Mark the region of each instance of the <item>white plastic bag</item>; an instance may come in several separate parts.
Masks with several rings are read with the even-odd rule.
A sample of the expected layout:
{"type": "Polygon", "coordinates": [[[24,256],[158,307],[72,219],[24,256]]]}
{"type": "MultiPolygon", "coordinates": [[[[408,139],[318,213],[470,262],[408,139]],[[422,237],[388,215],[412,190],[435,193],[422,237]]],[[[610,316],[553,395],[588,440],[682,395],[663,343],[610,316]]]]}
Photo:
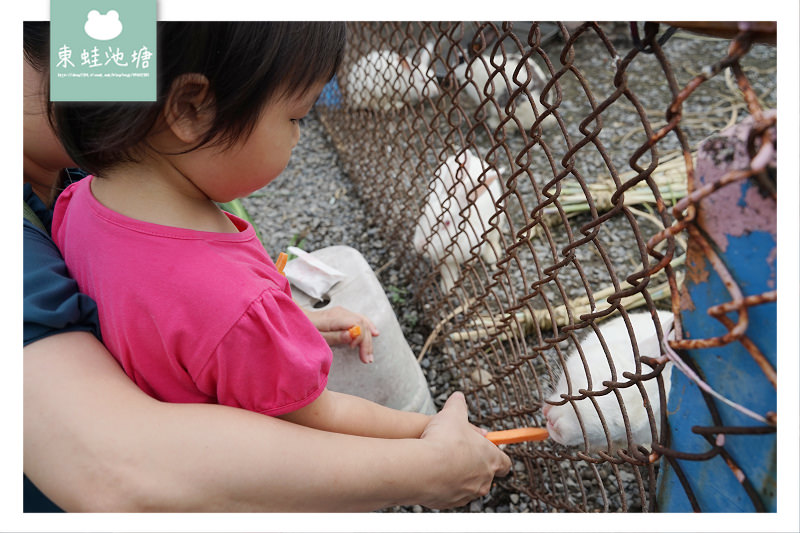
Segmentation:
{"type": "Polygon", "coordinates": [[[345,274],[324,263],[307,252],[293,246],[289,246],[286,251],[297,256],[286,264],[284,272],[290,283],[311,297],[321,301],[331,288],[337,283],[346,278],[345,274]]]}

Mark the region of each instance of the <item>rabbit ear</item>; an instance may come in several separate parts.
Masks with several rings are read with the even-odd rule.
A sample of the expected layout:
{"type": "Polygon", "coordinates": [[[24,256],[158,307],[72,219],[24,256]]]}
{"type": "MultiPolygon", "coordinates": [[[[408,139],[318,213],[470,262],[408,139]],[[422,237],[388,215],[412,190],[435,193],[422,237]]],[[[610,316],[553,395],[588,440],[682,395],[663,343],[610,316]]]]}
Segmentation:
{"type": "Polygon", "coordinates": [[[670,311],[659,311],[658,316],[660,320],[665,339],[670,339],[670,340],[674,338],[674,327],[675,315],[670,311]]]}
{"type": "Polygon", "coordinates": [[[496,170],[492,170],[486,172],[485,180],[476,188],[468,194],[467,198],[469,201],[474,203],[481,196],[488,193],[493,183],[499,180],[499,174],[496,170]]]}
{"type": "Polygon", "coordinates": [[[443,191],[449,190],[464,171],[460,169],[465,167],[468,157],[464,151],[455,155],[449,156],[439,167],[434,174],[438,177],[436,188],[441,187],[443,191]]]}
{"type": "Polygon", "coordinates": [[[488,188],[498,179],[499,175],[496,170],[486,170],[484,182],[479,184],[478,179],[484,172],[484,163],[470,148],[454,156],[450,156],[440,170],[441,184],[446,191],[452,190],[452,198],[462,206],[469,202],[474,202],[477,198],[486,193],[488,188]]]}
{"type": "Polygon", "coordinates": [[[500,176],[497,170],[488,166],[480,157],[475,154],[472,150],[467,150],[467,165],[471,178],[472,185],[476,185],[480,176],[484,173],[484,179],[476,189],[469,194],[469,200],[473,202],[479,197],[487,193],[489,189],[493,188],[494,183],[499,180],[500,176]]]}
{"type": "Polygon", "coordinates": [[[420,50],[418,55],[419,57],[419,64],[421,68],[425,68],[429,67],[432,61],[435,42],[434,40],[428,40],[425,44],[420,50]]]}
{"type": "Polygon", "coordinates": [[[675,315],[670,311],[659,311],[658,316],[661,322],[663,331],[666,332],[671,329],[674,323],[675,315]]]}
{"type": "Polygon", "coordinates": [[[447,160],[438,167],[434,174],[434,190],[442,195],[446,194],[446,192],[452,185],[454,181],[454,177],[452,174],[451,166],[455,165],[455,161],[454,156],[449,156],[447,160]]]}
{"type": "MultiPolygon", "coordinates": [[[[647,328],[648,334],[646,337],[637,335],[637,343],[640,350],[640,355],[650,357],[659,357],[661,354],[661,348],[658,341],[658,335],[652,323],[649,323],[647,328]],[[647,353],[649,346],[655,353],[647,353]]],[[[671,336],[671,332],[674,320],[674,316],[672,312],[661,311],[657,311],[657,317],[661,324],[661,328],[665,339],[671,336]]],[[[643,320],[651,321],[652,317],[646,312],[642,314],[643,320]]]]}
{"type": "MultiPolygon", "coordinates": [[[[451,166],[451,177],[456,184],[453,194],[454,199],[462,206],[468,199],[468,195],[477,182],[480,172],[480,161],[474,153],[469,149],[458,154],[454,159],[451,166]]],[[[450,185],[452,188],[453,182],[450,185]]]]}

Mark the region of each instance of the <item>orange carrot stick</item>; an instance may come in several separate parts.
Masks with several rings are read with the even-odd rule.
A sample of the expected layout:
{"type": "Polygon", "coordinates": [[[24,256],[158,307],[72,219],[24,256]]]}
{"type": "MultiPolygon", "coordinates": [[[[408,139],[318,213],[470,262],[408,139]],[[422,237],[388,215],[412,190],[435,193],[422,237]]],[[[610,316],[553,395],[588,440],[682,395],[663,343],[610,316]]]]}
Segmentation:
{"type": "Polygon", "coordinates": [[[361,335],[361,330],[360,326],[356,325],[355,325],[348,329],[348,332],[350,336],[350,338],[354,340],[361,335]]]}
{"type": "Polygon", "coordinates": [[[539,441],[547,439],[549,435],[547,429],[543,428],[529,427],[521,428],[501,431],[489,432],[485,437],[497,445],[523,442],[530,441],[539,441]]]}
{"type": "Polygon", "coordinates": [[[288,255],[284,252],[280,252],[278,257],[275,263],[275,265],[279,273],[284,274],[283,270],[286,265],[288,259],[288,255]]]}

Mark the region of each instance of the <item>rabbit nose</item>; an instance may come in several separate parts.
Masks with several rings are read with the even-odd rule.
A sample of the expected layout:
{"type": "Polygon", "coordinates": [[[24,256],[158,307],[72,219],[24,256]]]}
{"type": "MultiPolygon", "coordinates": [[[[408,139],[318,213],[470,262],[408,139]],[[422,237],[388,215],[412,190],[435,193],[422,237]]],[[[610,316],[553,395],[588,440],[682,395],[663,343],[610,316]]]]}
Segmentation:
{"type": "Polygon", "coordinates": [[[548,414],[552,406],[549,404],[545,404],[542,411],[544,416],[548,418],[548,414]]]}

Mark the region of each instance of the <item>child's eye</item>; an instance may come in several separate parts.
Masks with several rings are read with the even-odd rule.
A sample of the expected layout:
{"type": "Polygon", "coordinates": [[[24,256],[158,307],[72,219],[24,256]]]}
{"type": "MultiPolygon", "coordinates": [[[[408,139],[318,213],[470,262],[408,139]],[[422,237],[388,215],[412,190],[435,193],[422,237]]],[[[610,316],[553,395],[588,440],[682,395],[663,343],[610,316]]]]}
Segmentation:
{"type": "Polygon", "coordinates": [[[300,118],[301,119],[290,119],[293,124],[297,124],[301,126],[304,124],[304,119],[300,118]]]}

